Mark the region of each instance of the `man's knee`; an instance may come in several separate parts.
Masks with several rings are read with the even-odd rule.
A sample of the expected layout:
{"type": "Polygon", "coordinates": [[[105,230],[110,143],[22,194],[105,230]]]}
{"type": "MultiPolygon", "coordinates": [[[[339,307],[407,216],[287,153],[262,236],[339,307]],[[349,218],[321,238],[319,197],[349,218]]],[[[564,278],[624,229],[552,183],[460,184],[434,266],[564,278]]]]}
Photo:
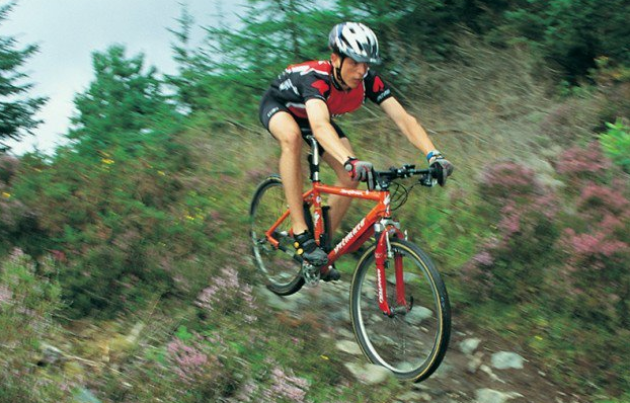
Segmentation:
{"type": "Polygon", "coordinates": [[[347,188],[355,189],[359,187],[359,182],[353,181],[350,176],[347,172],[343,172],[338,177],[338,182],[340,186],[347,188]]]}
{"type": "Polygon", "coordinates": [[[272,134],[279,142],[283,152],[287,151],[290,152],[301,152],[302,140],[300,129],[293,117],[287,113],[281,112],[283,113],[278,113],[272,117],[269,123],[269,129],[272,134]]]}
{"type": "Polygon", "coordinates": [[[302,143],[302,138],[300,133],[298,132],[289,131],[284,133],[279,140],[282,150],[283,151],[295,152],[299,153],[301,151],[302,143]]]}

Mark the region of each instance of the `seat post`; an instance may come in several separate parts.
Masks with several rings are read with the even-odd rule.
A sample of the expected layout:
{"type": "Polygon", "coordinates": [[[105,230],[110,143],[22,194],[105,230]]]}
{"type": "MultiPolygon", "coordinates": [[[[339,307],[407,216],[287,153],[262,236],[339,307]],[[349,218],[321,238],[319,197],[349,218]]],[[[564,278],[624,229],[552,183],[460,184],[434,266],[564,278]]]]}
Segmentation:
{"type": "Polygon", "coordinates": [[[320,182],[319,173],[319,146],[316,140],[313,135],[309,135],[305,138],[311,143],[311,150],[308,158],[309,162],[309,166],[311,175],[311,181],[316,182],[320,182]]]}

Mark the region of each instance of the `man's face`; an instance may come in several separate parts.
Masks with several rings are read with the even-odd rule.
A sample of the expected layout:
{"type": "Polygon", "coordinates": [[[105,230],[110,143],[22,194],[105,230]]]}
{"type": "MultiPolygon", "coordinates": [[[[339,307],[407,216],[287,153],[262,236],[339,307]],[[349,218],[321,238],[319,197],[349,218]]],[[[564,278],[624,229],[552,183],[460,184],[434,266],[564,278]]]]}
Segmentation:
{"type": "MultiPolygon", "coordinates": [[[[368,63],[361,62],[357,62],[350,57],[346,57],[341,67],[341,78],[349,88],[354,89],[360,85],[369,68],[368,63]]],[[[341,63],[342,57],[333,53],[332,58],[333,63],[337,68],[341,63]]]]}

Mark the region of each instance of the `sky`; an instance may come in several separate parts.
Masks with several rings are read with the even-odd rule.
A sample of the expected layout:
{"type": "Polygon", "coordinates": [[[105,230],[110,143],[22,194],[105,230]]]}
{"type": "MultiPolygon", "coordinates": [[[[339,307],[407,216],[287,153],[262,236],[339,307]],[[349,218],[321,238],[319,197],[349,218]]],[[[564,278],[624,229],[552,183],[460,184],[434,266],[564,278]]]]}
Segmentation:
{"type": "MultiPolygon", "coordinates": [[[[113,44],[122,44],[126,46],[128,58],[144,52],[146,66],[153,65],[162,73],[176,73],[176,66],[172,59],[171,43],[176,39],[167,29],[178,29],[177,18],[181,16],[182,3],[186,4],[195,21],[192,43],[197,43],[203,36],[202,26],[214,26],[218,20],[217,14],[221,13],[229,20],[237,21],[236,13],[244,11],[241,6],[246,0],[20,0],[6,20],[0,23],[0,36],[13,37],[17,40],[16,49],[23,49],[26,45],[35,44],[39,45],[39,52],[28,59],[20,71],[31,77],[21,84],[33,83],[34,87],[29,93],[29,97],[44,96],[50,99],[35,118],[45,121],[34,132],[35,136],[26,136],[19,142],[6,142],[13,148],[12,153],[19,155],[35,149],[51,155],[59,144],[63,144],[74,110],[73,100],[75,95],[85,91],[94,77],[92,66],[92,52],[103,51],[113,44]]],[[[0,4],[6,4],[8,0],[0,0],[0,4]]]]}

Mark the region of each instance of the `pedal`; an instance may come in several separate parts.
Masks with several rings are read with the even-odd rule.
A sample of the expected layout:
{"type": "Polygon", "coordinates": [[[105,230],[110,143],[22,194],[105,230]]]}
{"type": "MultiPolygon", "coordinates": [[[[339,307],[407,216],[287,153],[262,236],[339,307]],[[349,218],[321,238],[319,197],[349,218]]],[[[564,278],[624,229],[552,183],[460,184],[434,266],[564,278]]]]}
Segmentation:
{"type": "Polygon", "coordinates": [[[325,282],[338,281],[341,277],[340,273],[338,272],[334,266],[335,265],[332,265],[328,267],[328,272],[320,279],[324,281],[325,282]]]}
{"type": "Polygon", "coordinates": [[[307,262],[303,262],[302,269],[302,274],[305,281],[305,285],[309,287],[314,287],[318,286],[320,279],[320,271],[319,267],[314,266],[307,262]]]}

